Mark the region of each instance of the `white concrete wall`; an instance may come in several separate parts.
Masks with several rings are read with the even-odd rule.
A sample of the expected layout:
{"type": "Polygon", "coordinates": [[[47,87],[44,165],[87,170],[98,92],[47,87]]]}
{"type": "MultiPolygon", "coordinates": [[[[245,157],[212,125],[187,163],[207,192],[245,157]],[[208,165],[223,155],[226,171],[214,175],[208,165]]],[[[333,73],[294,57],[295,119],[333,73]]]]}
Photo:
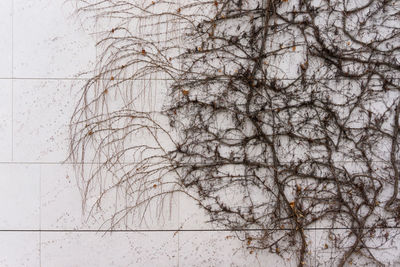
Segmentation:
{"type": "MultiPolygon", "coordinates": [[[[96,57],[95,36],[88,20],[83,26],[76,17],[72,16],[74,8],[70,3],[63,0],[0,0],[0,266],[54,267],[177,266],[291,266],[291,261],[284,261],[264,253],[253,253],[243,248],[242,242],[236,239],[234,233],[216,229],[205,223],[206,219],[194,204],[182,198],[177,199],[171,216],[139,226],[132,231],[107,233],[95,231],[100,226],[92,221],[88,223],[82,215],[80,194],[76,184],[76,177],[71,163],[61,164],[67,158],[68,140],[68,123],[76,101],[76,94],[89,75],[76,75],[93,68],[96,57]]],[[[316,267],[316,259],[311,259],[308,264],[316,267]]],[[[317,231],[313,243],[320,243],[317,231]]],[[[323,256],[322,252],[315,257],[323,256]]]]}

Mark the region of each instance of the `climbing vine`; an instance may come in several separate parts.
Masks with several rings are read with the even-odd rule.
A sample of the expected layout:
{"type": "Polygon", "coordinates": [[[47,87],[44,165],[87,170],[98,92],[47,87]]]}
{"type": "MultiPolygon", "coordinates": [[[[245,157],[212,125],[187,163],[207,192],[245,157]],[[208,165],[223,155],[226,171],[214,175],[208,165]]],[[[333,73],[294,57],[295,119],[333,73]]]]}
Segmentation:
{"type": "Polygon", "coordinates": [[[98,55],[95,75],[85,85],[71,121],[71,159],[75,162],[91,162],[77,165],[83,197],[86,202],[94,193],[95,201],[91,208],[101,207],[104,199],[110,196],[120,200],[117,208],[110,217],[111,228],[124,224],[130,216],[144,214],[155,201],[160,210],[168,208],[167,204],[177,193],[189,196],[206,212],[211,222],[237,232],[251,251],[260,250],[286,257],[295,254],[298,266],[304,266],[317,250],[333,249],[327,260],[331,265],[362,264],[382,265],[386,263],[379,255],[379,249],[389,245],[397,235],[400,219],[399,179],[400,53],[400,2],[393,0],[348,1],[344,0],[248,0],[123,1],[119,0],[77,1],[79,15],[95,18],[99,26],[96,30],[98,55]],[[311,244],[313,228],[320,228],[324,240],[322,244],[311,244]]]}

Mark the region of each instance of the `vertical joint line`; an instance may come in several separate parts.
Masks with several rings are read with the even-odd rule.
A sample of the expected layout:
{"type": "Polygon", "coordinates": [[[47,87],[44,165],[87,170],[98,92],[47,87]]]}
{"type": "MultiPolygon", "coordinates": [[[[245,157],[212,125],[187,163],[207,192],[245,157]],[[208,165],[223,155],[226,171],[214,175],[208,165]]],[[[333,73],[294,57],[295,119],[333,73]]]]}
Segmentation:
{"type": "Polygon", "coordinates": [[[39,171],[39,231],[39,267],[43,266],[42,265],[42,203],[41,199],[42,193],[42,167],[40,164],[39,171]]]}
{"type": "Polygon", "coordinates": [[[14,0],[11,0],[11,161],[14,161],[14,0]]]}

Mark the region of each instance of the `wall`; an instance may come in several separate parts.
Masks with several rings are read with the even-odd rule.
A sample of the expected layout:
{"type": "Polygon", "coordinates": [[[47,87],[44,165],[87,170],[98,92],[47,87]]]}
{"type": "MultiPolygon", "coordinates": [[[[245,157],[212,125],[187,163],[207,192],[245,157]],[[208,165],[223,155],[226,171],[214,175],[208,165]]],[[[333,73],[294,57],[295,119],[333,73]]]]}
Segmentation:
{"type": "MultiPolygon", "coordinates": [[[[172,212],[160,220],[151,216],[142,224],[133,221],[131,230],[109,232],[96,230],[101,226],[102,218],[87,220],[87,214],[82,214],[81,196],[76,183],[76,175],[73,168],[73,162],[64,162],[68,154],[68,123],[78,96],[79,90],[90,75],[82,72],[92,69],[96,60],[96,52],[95,23],[90,20],[83,22],[73,15],[74,5],[63,0],[1,0],[0,7],[0,171],[0,266],[58,267],[89,266],[272,266],[294,265],[289,259],[285,261],[265,253],[254,253],[244,249],[241,241],[235,238],[235,234],[204,223],[207,219],[190,201],[181,197],[174,200],[172,212]]],[[[315,230],[313,243],[321,243],[319,231],[315,230]]],[[[317,258],[311,258],[307,265],[317,266],[317,258]]],[[[316,252],[316,257],[323,258],[323,254],[331,252],[325,251],[316,252]]]]}

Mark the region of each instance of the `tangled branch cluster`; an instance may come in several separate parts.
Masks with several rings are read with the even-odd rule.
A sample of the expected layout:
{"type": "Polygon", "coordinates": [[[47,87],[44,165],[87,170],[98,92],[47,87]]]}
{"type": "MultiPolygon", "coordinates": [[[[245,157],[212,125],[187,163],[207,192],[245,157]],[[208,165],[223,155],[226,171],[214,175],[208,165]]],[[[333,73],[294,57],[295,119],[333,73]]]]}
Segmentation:
{"type": "Polygon", "coordinates": [[[395,0],[346,1],[342,0],[190,0],[174,3],[162,0],[144,1],[103,0],[84,3],[78,10],[84,14],[93,13],[96,19],[108,25],[98,31],[98,47],[102,52],[98,60],[97,73],[83,88],[82,97],[71,120],[71,157],[75,162],[93,161],[90,170],[80,165],[82,187],[85,201],[96,190],[96,208],[109,195],[118,199],[120,208],[109,217],[113,227],[125,222],[130,215],[144,213],[155,200],[160,206],[176,193],[181,192],[193,198],[208,215],[211,221],[232,230],[262,229],[243,233],[248,248],[268,251],[284,256],[295,252],[302,267],[313,253],[309,228],[325,226],[323,248],[336,248],[337,253],[328,260],[339,267],[351,263],[383,264],[376,251],[397,236],[395,228],[400,226],[399,172],[400,60],[400,2],[395,0]],[[149,100],[160,94],[149,87],[156,79],[166,81],[161,85],[168,89],[163,106],[158,109],[149,100]]]}

